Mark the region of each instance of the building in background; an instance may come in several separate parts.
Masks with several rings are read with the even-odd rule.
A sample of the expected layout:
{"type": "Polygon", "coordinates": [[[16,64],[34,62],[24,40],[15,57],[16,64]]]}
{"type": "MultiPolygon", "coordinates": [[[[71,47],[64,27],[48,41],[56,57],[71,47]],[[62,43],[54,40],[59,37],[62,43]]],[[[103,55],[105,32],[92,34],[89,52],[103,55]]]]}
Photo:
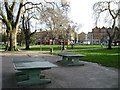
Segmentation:
{"type": "Polygon", "coordinates": [[[100,45],[101,43],[106,44],[108,44],[108,39],[109,39],[108,35],[107,30],[110,32],[111,32],[111,28],[106,28],[104,27],[100,28],[96,27],[92,29],[92,32],[88,32],[88,41],[90,41],[91,45],[100,45]]]}
{"type": "Polygon", "coordinates": [[[93,33],[92,32],[88,32],[87,38],[87,42],[88,40],[92,46],[93,44],[93,33]]]}
{"type": "Polygon", "coordinates": [[[79,44],[83,44],[87,42],[87,34],[83,32],[82,31],[79,35],[78,33],[78,40],[79,44]]]}
{"type": "MultiPolygon", "coordinates": [[[[97,45],[102,43],[101,42],[105,43],[106,42],[107,43],[108,38],[107,29],[111,29],[112,28],[106,28],[104,27],[100,28],[96,27],[92,29],[93,37],[93,42],[92,43],[96,45],[97,43],[97,45]]],[[[109,31],[110,31],[111,30],[109,30],[109,31]]]]}
{"type": "Polygon", "coordinates": [[[67,45],[69,45],[72,40],[74,43],[78,42],[78,34],[73,30],[56,30],[54,34],[53,31],[49,30],[45,30],[47,31],[43,31],[35,33],[37,41],[36,44],[55,44],[59,45],[63,44],[63,42],[67,45]],[[54,42],[53,40],[54,37],[54,42]]]}

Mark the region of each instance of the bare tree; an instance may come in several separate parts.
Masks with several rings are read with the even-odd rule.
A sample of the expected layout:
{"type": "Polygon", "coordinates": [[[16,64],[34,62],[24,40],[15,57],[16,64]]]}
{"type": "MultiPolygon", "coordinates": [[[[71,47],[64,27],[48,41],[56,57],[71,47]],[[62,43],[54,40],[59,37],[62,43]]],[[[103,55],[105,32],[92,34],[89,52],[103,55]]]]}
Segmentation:
{"type": "Polygon", "coordinates": [[[69,8],[69,6],[66,2],[64,6],[62,2],[62,1],[60,2],[53,2],[49,3],[51,2],[45,2],[51,4],[48,6],[47,4],[42,7],[42,9],[40,8],[36,10],[40,13],[41,18],[41,22],[45,24],[46,24],[48,30],[50,30],[52,35],[51,34],[51,39],[54,41],[55,40],[56,32],[61,29],[63,30],[66,29],[69,22],[68,18],[66,14],[68,11],[65,9],[69,8]]]}
{"type": "Polygon", "coordinates": [[[119,2],[115,1],[105,1],[101,2],[98,2],[93,5],[93,8],[95,15],[98,15],[94,17],[98,17],[96,20],[97,21],[101,13],[105,12],[103,13],[108,12],[108,15],[106,16],[111,16],[112,18],[112,20],[110,18],[107,20],[112,21],[111,27],[112,27],[112,30],[107,29],[106,31],[107,31],[109,38],[108,50],[109,49],[113,48],[111,46],[111,44],[115,37],[116,33],[116,30],[118,29],[115,28],[117,24],[117,21],[116,21],[120,12],[120,9],[118,7],[116,8],[113,7],[113,5],[118,5],[119,2]]]}
{"type": "Polygon", "coordinates": [[[20,0],[19,3],[17,0],[13,0],[9,1],[8,0],[4,0],[4,2],[0,2],[0,17],[1,15],[0,19],[3,21],[7,28],[6,33],[7,31],[7,42],[6,51],[18,51],[19,49],[17,47],[17,34],[18,30],[21,17],[23,13],[22,12],[22,8],[27,5],[30,4],[28,5],[32,5],[32,7],[25,9],[24,13],[25,12],[30,9],[34,8],[34,5],[36,8],[36,5],[41,5],[41,3],[40,3],[24,2],[24,0],[20,0]]]}
{"type": "Polygon", "coordinates": [[[17,37],[17,34],[19,23],[22,13],[20,12],[22,12],[23,2],[24,0],[19,3],[18,8],[18,12],[15,12],[16,1],[18,0],[13,0],[15,1],[10,4],[10,2],[9,4],[7,0],[4,0],[3,4],[1,1],[0,5],[0,9],[2,18],[2,20],[6,25],[7,29],[7,33],[8,39],[6,50],[9,51],[17,51],[18,50],[17,47],[17,43],[16,45],[17,39],[16,41],[17,37]],[[15,14],[15,13],[17,13],[16,17],[15,14]]]}
{"type": "Polygon", "coordinates": [[[17,41],[20,47],[21,46],[22,46],[25,40],[24,38],[25,36],[23,31],[20,27],[17,35],[17,41]]]}
{"type": "Polygon", "coordinates": [[[29,47],[30,41],[30,37],[34,34],[36,33],[36,29],[35,31],[31,33],[30,26],[30,20],[32,16],[30,18],[30,14],[28,12],[28,16],[25,17],[23,14],[22,21],[22,31],[24,32],[26,45],[26,49],[29,50],[30,48],[29,47]]]}

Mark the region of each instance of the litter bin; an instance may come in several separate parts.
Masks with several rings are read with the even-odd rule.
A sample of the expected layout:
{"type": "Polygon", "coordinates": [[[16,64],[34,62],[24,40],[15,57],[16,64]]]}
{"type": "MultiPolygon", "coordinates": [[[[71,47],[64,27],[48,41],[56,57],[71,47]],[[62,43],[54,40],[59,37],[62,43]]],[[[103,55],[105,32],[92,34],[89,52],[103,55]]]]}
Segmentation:
{"type": "Polygon", "coordinates": [[[50,53],[54,52],[53,51],[53,48],[50,48],[50,53]]]}

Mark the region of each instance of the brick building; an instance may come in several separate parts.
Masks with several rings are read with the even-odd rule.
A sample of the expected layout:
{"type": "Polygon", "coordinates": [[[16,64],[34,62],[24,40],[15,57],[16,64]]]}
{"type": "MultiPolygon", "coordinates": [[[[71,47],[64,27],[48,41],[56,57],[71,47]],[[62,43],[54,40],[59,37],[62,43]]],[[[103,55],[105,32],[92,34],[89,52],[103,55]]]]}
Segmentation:
{"type": "Polygon", "coordinates": [[[88,40],[92,43],[90,44],[97,45],[102,43],[106,43],[107,45],[108,41],[108,37],[109,39],[107,32],[106,33],[107,29],[110,33],[111,29],[112,28],[106,28],[104,27],[100,28],[96,27],[92,29],[92,32],[88,32],[88,40]]]}
{"type": "Polygon", "coordinates": [[[96,27],[92,29],[93,39],[93,44],[101,44],[101,42],[106,42],[108,39],[108,35],[106,31],[106,29],[110,29],[111,28],[106,28],[104,27],[100,28],[96,27]]]}

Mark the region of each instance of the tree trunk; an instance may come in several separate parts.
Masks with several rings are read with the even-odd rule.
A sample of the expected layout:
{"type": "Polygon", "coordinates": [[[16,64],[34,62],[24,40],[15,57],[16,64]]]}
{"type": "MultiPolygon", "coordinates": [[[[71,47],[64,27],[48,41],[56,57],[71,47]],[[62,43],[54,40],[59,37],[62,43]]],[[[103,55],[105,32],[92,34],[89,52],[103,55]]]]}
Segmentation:
{"type": "Polygon", "coordinates": [[[65,40],[63,38],[63,45],[62,50],[65,50],[65,46],[64,43],[65,45],[65,40]]]}
{"type": "Polygon", "coordinates": [[[26,50],[27,50],[31,49],[29,47],[29,40],[26,40],[26,50]]]}
{"type": "Polygon", "coordinates": [[[73,45],[75,44],[71,44],[71,48],[73,49],[73,45]]]}
{"type": "Polygon", "coordinates": [[[20,42],[20,46],[22,46],[22,39],[20,42]]]}
{"type": "Polygon", "coordinates": [[[6,47],[5,51],[9,51],[8,50],[10,46],[10,39],[9,41],[10,34],[7,29],[7,36],[6,47]]]}
{"type": "Polygon", "coordinates": [[[7,48],[6,46],[6,51],[19,51],[19,49],[17,47],[17,42],[16,44],[17,40],[16,41],[17,37],[17,33],[14,31],[16,31],[15,28],[12,32],[8,33],[9,38],[8,39],[7,48]]]}
{"type": "Polygon", "coordinates": [[[30,36],[29,35],[25,35],[26,45],[26,50],[27,50],[31,49],[29,48],[30,40],[30,36]]]}
{"type": "Polygon", "coordinates": [[[110,37],[108,45],[108,49],[112,49],[111,45],[112,43],[112,39],[110,37]]]}
{"type": "Polygon", "coordinates": [[[23,39],[24,35],[23,37],[23,31],[21,31],[20,40],[20,46],[24,45],[23,44],[23,39]]]}
{"type": "Polygon", "coordinates": [[[55,41],[56,40],[52,39],[52,45],[55,45],[55,41]]]}

